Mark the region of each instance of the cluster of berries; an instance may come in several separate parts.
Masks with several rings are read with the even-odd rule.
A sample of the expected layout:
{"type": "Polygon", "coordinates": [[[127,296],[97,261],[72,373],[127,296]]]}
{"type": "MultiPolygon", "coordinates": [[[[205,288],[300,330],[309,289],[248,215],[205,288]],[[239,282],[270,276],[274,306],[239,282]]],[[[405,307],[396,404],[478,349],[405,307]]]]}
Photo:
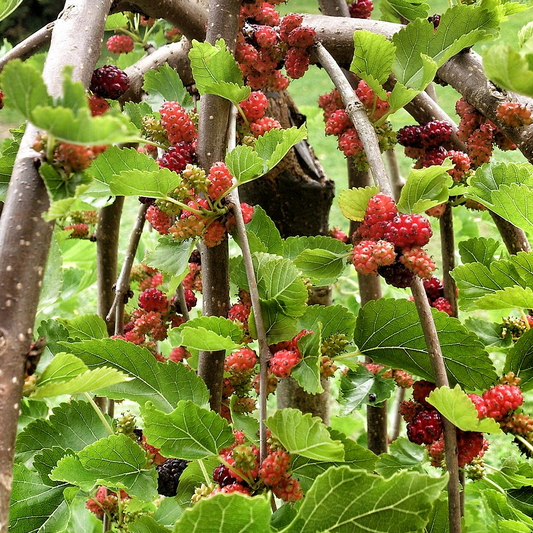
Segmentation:
{"type": "Polygon", "coordinates": [[[139,284],[139,290],[143,291],[150,288],[156,288],[162,285],[163,281],[162,273],[155,268],[153,268],[143,263],[140,263],[133,266],[130,275],[130,281],[139,284]]]}
{"type": "Polygon", "coordinates": [[[347,234],[338,227],[332,227],[334,228],[330,229],[328,233],[331,237],[336,239],[344,243],[348,243],[349,242],[349,238],[347,234]]]}
{"type": "Polygon", "coordinates": [[[498,105],[496,114],[499,120],[508,127],[519,128],[532,124],[531,110],[518,102],[503,102],[498,105]]]}
{"type": "Polygon", "coordinates": [[[352,18],[369,19],[373,10],[373,0],[346,0],[348,5],[350,17],[352,18]]]}
{"type": "MultiPolygon", "coordinates": [[[[97,490],[93,497],[89,498],[86,503],[86,508],[99,518],[101,518],[105,515],[109,516],[111,521],[117,521],[123,517],[119,517],[119,510],[118,497],[116,493],[109,490],[104,486],[100,486],[97,490]]],[[[121,507],[125,503],[131,498],[125,491],[120,490],[121,507]]]]}
{"type": "Polygon", "coordinates": [[[243,289],[239,289],[238,298],[237,303],[233,304],[228,311],[228,318],[240,325],[245,333],[244,338],[251,340],[249,332],[248,322],[251,311],[251,300],[250,293],[243,289]]]}
{"type": "Polygon", "coordinates": [[[447,171],[456,182],[465,182],[469,174],[471,164],[469,156],[462,151],[448,150],[444,147],[450,140],[452,132],[452,127],[444,121],[440,121],[436,120],[420,126],[416,125],[405,126],[398,131],[397,135],[398,143],[404,147],[406,156],[416,159],[415,168],[422,168],[434,165],[441,165],[447,157],[455,167],[447,171]]]}
{"type": "Polygon", "coordinates": [[[71,211],[63,226],[63,229],[71,232],[68,238],[75,239],[89,239],[92,234],[93,236],[98,220],[98,215],[96,210],[89,210],[85,211],[71,211]]]}
{"type": "Polygon", "coordinates": [[[444,297],[444,289],[442,281],[435,276],[423,280],[424,287],[430,306],[434,307],[440,311],[444,312],[451,316],[453,315],[453,310],[451,304],[448,299],[444,297]]]}
{"type": "Polygon", "coordinates": [[[518,318],[511,316],[503,318],[501,325],[502,331],[502,337],[506,337],[507,335],[511,335],[514,342],[519,338],[533,326],[533,316],[527,315],[518,318]]]}
{"type": "MultiPolygon", "coordinates": [[[[357,170],[367,170],[369,167],[362,143],[354,126],[347,114],[339,92],[336,88],[332,91],[319,97],[318,106],[323,109],[326,135],[335,135],[338,140],[338,148],[348,157],[353,157],[357,170]]],[[[355,94],[364,105],[371,122],[375,122],[382,118],[389,110],[389,105],[387,101],[381,100],[362,79],[355,90],[355,94]]],[[[388,122],[380,126],[374,126],[378,138],[380,149],[383,152],[393,147],[396,141],[396,137],[388,122]]]]}
{"type": "Polygon", "coordinates": [[[380,193],[370,198],[362,223],[354,235],[356,242],[352,254],[351,261],[358,273],[363,274],[381,275],[387,283],[400,288],[410,287],[415,275],[425,279],[431,278],[435,265],[431,258],[423,248],[429,241],[432,235],[432,230],[428,219],[418,214],[407,215],[398,213],[395,202],[392,198],[384,194],[380,193]]]}
{"type": "Polygon", "coordinates": [[[246,84],[255,90],[267,88],[274,91],[283,91],[289,86],[289,79],[280,71],[284,65],[288,77],[298,79],[307,71],[309,64],[309,48],[313,45],[316,35],[315,30],[309,27],[302,26],[303,17],[298,14],[289,14],[281,19],[275,9],[273,4],[278,4],[282,1],[266,2],[262,0],[254,0],[241,3],[240,24],[241,32],[238,37],[235,53],[235,57],[246,80],[246,84]]]}
{"type": "MultiPolygon", "coordinates": [[[[516,145],[507,137],[498,128],[495,124],[485,118],[476,108],[472,106],[462,97],[456,104],[456,112],[461,118],[457,135],[460,140],[466,143],[472,168],[475,169],[483,164],[488,162],[493,152],[493,145],[497,145],[502,150],[511,150],[516,149],[516,145]]],[[[505,104],[500,104],[501,108],[500,113],[502,121],[508,121],[508,115],[505,109],[505,104]]]]}
{"type": "Polygon", "coordinates": [[[240,119],[238,123],[238,130],[243,143],[252,144],[254,139],[263,135],[268,131],[282,128],[280,122],[273,118],[265,116],[268,104],[268,100],[265,94],[261,91],[252,91],[249,97],[245,100],[239,103],[239,107],[241,112],[240,119]]]}
{"type": "Polygon", "coordinates": [[[360,363],[364,365],[366,369],[374,375],[379,375],[385,379],[393,379],[398,387],[405,389],[411,388],[414,382],[413,378],[411,374],[403,370],[399,369],[395,369],[389,368],[383,365],[372,363],[360,363]]]}
{"type": "Polygon", "coordinates": [[[304,329],[289,341],[283,341],[269,347],[272,355],[269,361],[269,368],[276,377],[281,378],[286,378],[290,376],[291,370],[303,359],[297,342],[305,336],[314,333],[311,331],[304,329]]]}
{"type": "MultiPolygon", "coordinates": [[[[425,445],[431,458],[431,465],[436,466],[442,466],[444,458],[443,418],[426,400],[432,390],[436,388],[435,384],[424,380],[419,380],[413,384],[413,401],[403,401],[399,410],[407,423],[407,436],[411,442],[425,445]]],[[[483,455],[488,445],[487,441],[483,438],[483,434],[478,432],[465,432],[457,429],[458,463],[462,467],[470,463],[476,458],[483,455]]]]}
{"type": "MultiPolygon", "coordinates": [[[[220,451],[221,464],[214,469],[213,476],[213,481],[217,484],[208,491],[209,496],[221,493],[228,494],[237,492],[252,496],[263,493],[267,490],[271,490],[275,496],[287,502],[294,502],[304,497],[299,481],[291,475],[291,456],[280,444],[277,440],[270,437],[268,441],[267,454],[264,460],[260,462],[258,448],[253,444],[247,443],[243,431],[235,431],[235,442],[229,447],[220,451]]],[[[207,494],[205,490],[200,489],[199,493],[207,494]]]]}

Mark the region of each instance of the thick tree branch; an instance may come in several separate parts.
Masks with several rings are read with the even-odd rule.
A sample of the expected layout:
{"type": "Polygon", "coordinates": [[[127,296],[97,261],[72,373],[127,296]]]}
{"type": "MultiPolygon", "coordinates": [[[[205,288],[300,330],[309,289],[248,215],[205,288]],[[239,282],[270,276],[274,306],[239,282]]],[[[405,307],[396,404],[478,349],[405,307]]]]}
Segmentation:
{"type": "Polygon", "coordinates": [[[7,64],[7,63],[15,59],[19,59],[24,60],[40,50],[47,45],[50,41],[55,22],[51,22],[34,33],[7,52],[0,60],[0,73],[7,64]]]}
{"type": "MultiPolygon", "coordinates": [[[[318,41],[313,48],[319,62],[326,71],[339,91],[346,109],[347,114],[353,123],[357,131],[364,148],[374,180],[382,192],[392,197],[392,192],[380,151],[377,136],[373,126],[370,122],[364,107],[357,97],[341,68],[338,65],[325,47],[318,41]]],[[[337,18],[336,20],[345,20],[337,18]]]]}
{"type": "MultiPolygon", "coordinates": [[[[0,355],[1,359],[0,390],[0,418],[3,424],[3,437],[0,443],[0,454],[3,459],[0,466],[0,530],[7,532],[14,449],[26,357],[31,341],[40,288],[51,238],[53,226],[43,220],[42,215],[50,206],[46,189],[38,172],[36,161],[37,155],[32,148],[37,132],[30,124],[21,142],[0,223],[0,286],[0,355]]],[[[66,3],[65,9],[55,23],[49,53],[42,73],[49,91],[54,96],[60,96],[62,89],[62,71],[66,65],[74,65],[73,78],[88,86],[94,66],[99,55],[106,16],[112,0],[73,0],[66,3]]]]}
{"type": "Polygon", "coordinates": [[[339,17],[350,17],[348,6],[345,0],[318,0],[319,5],[321,12],[325,15],[339,17]]]}

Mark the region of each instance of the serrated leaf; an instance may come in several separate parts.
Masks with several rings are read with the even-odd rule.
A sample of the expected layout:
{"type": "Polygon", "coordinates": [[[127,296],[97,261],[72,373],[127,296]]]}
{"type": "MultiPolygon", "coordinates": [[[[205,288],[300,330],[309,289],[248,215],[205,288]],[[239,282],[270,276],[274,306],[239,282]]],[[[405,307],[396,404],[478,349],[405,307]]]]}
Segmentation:
{"type": "Polygon", "coordinates": [[[424,459],[425,450],[417,444],[410,442],[406,437],[400,437],[391,443],[388,453],[380,454],[375,469],[377,473],[387,478],[391,476],[400,470],[413,470],[423,472],[421,465],[424,459]]]}
{"type": "Polygon", "coordinates": [[[390,107],[390,113],[393,113],[401,109],[421,92],[420,90],[416,89],[409,88],[397,81],[392,90],[388,98],[388,102],[390,107]]]}
{"type": "Polygon", "coordinates": [[[197,327],[193,328],[189,327],[185,327],[180,330],[181,341],[181,345],[185,346],[189,349],[193,349],[206,351],[229,350],[233,350],[239,348],[242,344],[234,342],[231,338],[221,336],[212,331],[206,329],[202,327],[197,327]]]}
{"type": "Polygon", "coordinates": [[[196,329],[208,331],[216,335],[222,339],[228,339],[234,343],[238,343],[242,340],[243,332],[241,328],[234,322],[224,317],[212,316],[202,316],[190,320],[176,328],[173,331],[176,336],[182,336],[182,332],[186,329],[196,329]]]}
{"type": "Polygon", "coordinates": [[[336,255],[347,257],[350,250],[351,246],[329,236],[318,235],[316,236],[297,236],[289,237],[283,241],[283,246],[281,255],[286,258],[296,261],[303,253],[309,250],[323,250],[331,252],[336,255]]]}
{"type": "Polygon", "coordinates": [[[4,102],[7,107],[14,109],[20,113],[25,119],[31,119],[32,111],[38,106],[46,106],[52,104],[52,99],[49,95],[45,84],[41,74],[35,67],[18,59],[9,62],[4,68],[0,77],[0,81],[4,95],[4,102]]]}
{"type": "MultiPolygon", "coordinates": [[[[261,300],[260,303],[262,313],[263,323],[265,328],[268,344],[274,344],[281,341],[290,339],[298,333],[297,325],[293,317],[287,315],[276,300],[261,300]]],[[[249,327],[251,336],[257,339],[257,330],[255,322],[255,315],[252,308],[249,319],[249,327]]]]}
{"type": "Polygon", "coordinates": [[[533,308],[533,290],[529,287],[516,287],[507,287],[501,290],[495,291],[494,293],[485,295],[476,301],[476,308],[481,309],[512,309],[516,308],[521,309],[528,309],[533,308]]]}
{"type": "Polygon", "coordinates": [[[11,139],[5,139],[0,159],[0,200],[5,202],[7,191],[13,170],[15,160],[20,147],[20,140],[15,138],[11,139]]]}
{"type": "Polygon", "coordinates": [[[461,258],[462,264],[475,263],[480,263],[488,267],[489,267],[493,260],[494,255],[501,245],[501,243],[491,238],[478,237],[480,238],[473,238],[459,242],[459,251],[461,258]]]}
{"type": "Polygon", "coordinates": [[[19,433],[28,425],[38,419],[45,419],[49,413],[49,407],[46,402],[38,400],[34,400],[27,397],[23,397],[20,404],[21,410],[18,423],[18,431],[19,433]]]}
{"type": "Polygon", "coordinates": [[[136,148],[120,148],[117,146],[110,146],[92,162],[88,170],[93,177],[96,183],[90,188],[90,196],[102,196],[106,197],[111,195],[109,185],[113,177],[124,171],[135,171],[140,172],[153,171],[157,171],[159,167],[156,161],[145,154],[137,152],[136,148]]]}
{"type": "Polygon", "coordinates": [[[78,196],[77,191],[78,187],[83,186],[87,186],[91,182],[91,178],[83,172],[73,172],[68,177],[64,174],[62,174],[53,166],[44,161],[39,168],[39,173],[43,179],[50,197],[53,202],[71,197],[78,196]]]}
{"type": "Polygon", "coordinates": [[[60,107],[43,106],[41,105],[34,108],[30,118],[36,127],[47,131],[61,141],[71,143],[86,145],[102,145],[116,143],[138,142],[139,132],[126,116],[118,114],[107,113],[103,115],[93,117],[88,109],[81,109],[76,113],[71,109],[60,107]]]}
{"type": "Polygon", "coordinates": [[[464,48],[497,35],[499,27],[499,12],[495,9],[483,9],[477,6],[458,5],[448,9],[442,14],[438,28],[434,30],[433,24],[426,19],[418,19],[412,22],[393,36],[393,42],[398,50],[393,70],[400,82],[406,86],[422,89],[431,81],[437,68],[444,64],[448,59],[464,48]]]}
{"type": "Polygon", "coordinates": [[[58,461],[67,455],[73,455],[75,452],[69,449],[66,450],[59,447],[53,447],[51,448],[45,448],[36,454],[34,458],[33,466],[40,476],[42,481],[45,485],[52,486],[62,484],[62,482],[54,481],[50,479],[49,475],[53,469],[57,465],[58,461]]]}
{"type": "MultiPolygon", "coordinates": [[[[401,368],[430,381],[434,381],[433,372],[415,304],[405,300],[381,299],[366,304],[359,313],[355,330],[354,341],[364,355],[371,357],[374,362],[397,368],[401,368]]],[[[432,311],[449,379],[452,385],[458,383],[468,390],[487,389],[497,378],[492,362],[479,339],[468,331],[458,320],[433,309],[432,311]]]]}
{"type": "Polygon", "coordinates": [[[478,419],[478,412],[474,404],[460,386],[456,385],[454,389],[445,386],[437,388],[430,393],[427,399],[428,403],[432,405],[447,419],[460,429],[464,431],[472,431],[486,433],[501,433],[500,425],[493,419],[489,417],[478,419]]]}
{"type": "Polygon", "coordinates": [[[180,401],[175,410],[167,414],[155,408],[151,403],[147,403],[141,410],[145,425],[143,429],[146,436],[147,442],[161,450],[161,454],[165,456],[191,460],[201,459],[215,455],[222,449],[230,445],[234,440],[233,432],[227,422],[216,413],[200,407],[189,401],[180,401]]]}
{"type": "Polygon", "coordinates": [[[240,145],[237,146],[226,155],[225,162],[231,174],[236,180],[239,185],[255,179],[263,174],[263,160],[251,146],[240,145]]]}
{"type": "Polygon", "coordinates": [[[512,335],[502,336],[502,324],[500,323],[490,322],[484,319],[474,318],[470,317],[465,321],[465,325],[471,332],[475,333],[485,346],[504,349],[508,348],[513,344],[512,335]]]}
{"type": "Polygon", "coordinates": [[[348,466],[329,469],[318,477],[299,508],[297,517],[282,533],[318,533],[328,531],[369,531],[377,533],[387,532],[417,533],[421,531],[427,521],[434,502],[446,485],[446,476],[436,478],[412,472],[401,472],[388,479],[362,471],[351,470],[348,466]]]}
{"type": "Polygon", "coordinates": [[[316,286],[324,286],[334,284],[342,274],[346,266],[346,257],[327,250],[317,249],[303,251],[294,261],[295,266],[301,270],[303,276],[309,279],[312,284],[316,286]]]}
{"type": "Polygon", "coordinates": [[[356,318],[347,308],[341,305],[322,306],[320,305],[312,305],[307,307],[305,314],[298,318],[298,330],[308,329],[314,331],[321,325],[321,334],[323,340],[328,339],[331,335],[338,334],[342,334],[346,336],[347,340],[352,340],[356,318]]]}
{"type": "Polygon", "coordinates": [[[177,72],[166,63],[157,69],[147,71],[144,78],[143,90],[150,95],[155,94],[159,94],[167,101],[175,101],[185,108],[193,108],[193,101],[177,72]]]}
{"type": "MultiPolygon", "coordinates": [[[[209,472],[214,470],[220,463],[219,456],[212,456],[208,458],[192,461],[188,463],[185,469],[181,474],[176,497],[172,499],[174,506],[178,505],[183,508],[181,515],[186,507],[190,506],[192,498],[196,489],[206,481],[203,472],[205,470],[209,472]]],[[[173,525],[176,520],[172,520],[168,525],[173,525]]],[[[159,522],[164,522],[160,518],[159,522]]],[[[156,512],[156,518],[158,513],[156,512]]]]}
{"type": "Polygon", "coordinates": [[[344,448],[341,441],[332,439],[326,427],[318,417],[313,417],[310,413],[304,414],[296,409],[289,408],[279,410],[272,416],[267,419],[265,423],[275,437],[279,439],[284,448],[292,454],[296,454],[311,459],[322,461],[344,461],[344,448]]]}
{"type": "Polygon", "coordinates": [[[68,332],[69,337],[73,339],[77,339],[81,340],[107,338],[108,336],[106,323],[102,318],[95,314],[90,314],[68,319],[57,319],[58,323],[64,326],[68,332]]]}
{"type": "Polygon", "coordinates": [[[297,455],[293,457],[291,464],[292,475],[299,479],[303,491],[307,492],[319,474],[323,473],[330,467],[346,465],[355,470],[363,469],[364,470],[373,471],[378,458],[374,453],[358,444],[338,431],[330,430],[331,437],[336,440],[340,440],[343,444],[345,451],[345,457],[343,462],[319,461],[306,458],[297,455]]]}
{"type": "MultiPolygon", "coordinates": [[[[18,435],[16,443],[16,455],[18,460],[23,461],[31,460],[36,453],[44,448],[52,448],[56,446],[65,449],[80,450],[99,439],[108,436],[107,429],[89,403],[73,400],[69,403],[64,403],[53,409],[49,420],[39,419],[27,425],[25,429],[18,435]]],[[[104,414],[107,421],[111,423],[111,418],[104,414]]]]}
{"type": "Polygon", "coordinates": [[[406,20],[412,21],[418,18],[427,18],[429,11],[429,5],[422,0],[382,0],[380,3],[380,8],[382,15],[382,20],[393,22],[402,22],[406,20]]]}
{"type": "Polygon", "coordinates": [[[513,345],[506,358],[504,370],[505,373],[512,371],[521,379],[520,387],[524,392],[533,389],[533,330],[529,329],[526,333],[519,338],[517,342],[513,345]]]}
{"type": "Polygon", "coordinates": [[[489,48],[482,53],[483,68],[487,77],[501,88],[528,96],[533,96],[533,69],[528,54],[515,51],[509,44],[501,44],[489,48]]]}
{"type": "Polygon", "coordinates": [[[198,529],[200,523],[202,533],[271,533],[270,522],[271,512],[269,495],[265,495],[252,498],[236,493],[227,495],[220,494],[210,498],[204,498],[185,512],[175,525],[173,533],[189,533],[198,529]]]}
{"type": "Polygon", "coordinates": [[[363,221],[369,199],[380,192],[379,186],[373,186],[371,187],[346,189],[342,191],[339,197],[339,206],[343,215],[350,220],[359,221],[363,221]]]}
{"type": "Polygon", "coordinates": [[[241,101],[247,99],[252,89],[244,85],[241,71],[233,56],[227,49],[223,40],[218,40],[215,46],[207,42],[200,43],[193,39],[193,45],[189,53],[193,75],[198,91],[202,94],[214,94],[230,100],[234,105],[238,105],[241,101]]]}
{"type": "Polygon", "coordinates": [[[40,478],[39,474],[30,470],[21,464],[15,464],[13,470],[13,481],[9,514],[9,533],[52,533],[62,530],[69,518],[69,507],[64,498],[63,492],[68,485],[64,484],[52,486],[46,485],[40,478]]]}
{"type": "Polygon", "coordinates": [[[298,347],[302,355],[302,359],[291,371],[291,375],[306,392],[310,394],[318,394],[324,392],[320,378],[320,363],[321,357],[320,353],[321,339],[321,324],[312,332],[302,336],[298,341],[298,347]]]}
{"type": "Polygon", "coordinates": [[[150,516],[146,515],[142,515],[132,523],[128,524],[128,529],[130,533],[169,533],[169,529],[162,525],[158,523],[155,519],[150,516]]]}
{"type": "Polygon", "coordinates": [[[282,255],[282,240],[279,231],[272,220],[261,206],[255,205],[254,212],[251,221],[245,226],[250,243],[251,252],[253,253],[258,251],[265,252],[277,255],[282,255]],[[259,249],[260,245],[262,249],[259,249]]]}
{"type": "Polygon", "coordinates": [[[384,36],[366,31],[356,31],[354,34],[354,54],[350,68],[350,70],[360,77],[365,80],[379,98],[385,100],[387,95],[382,86],[387,80],[390,74],[395,57],[396,49],[393,43],[384,36]]]}
{"type": "Polygon", "coordinates": [[[103,339],[71,343],[65,343],[69,351],[81,359],[90,369],[102,367],[109,367],[114,368],[134,379],[100,390],[101,394],[113,399],[128,399],[143,405],[148,401],[152,402],[157,408],[165,412],[172,412],[179,400],[190,400],[201,406],[208,405],[209,394],[204,382],[190,368],[170,362],[166,363],[158,362],[148,349],[117,339],[103,339]]]}
{"type": "Polygon", "coordinates": [[[3,0],[0,6],[0,21],[6,18],[17,9],[17,7],[21,4],[23,0],[3,0]]]}
{"type": "Polygon", "coordinates": [[[173,191],[177,186],[181,184],[181,176],[167,168],[161,168],[156,171],[148,171],[140,172],[139,170],[123,171],[112,177],[109,183],[110,189],[113,194],[128,196],[144,196],[152,198],[165,198],[169,192],[173,191]]]}
{"type": "Polygon", "coordinates": [[[468,309],[477,308],[482,297],[493,294],[506,288],[524,285],[524,283],[516,268],[512,262],[508,260],[500,260],[498,261],[493,261],[490,266],[486,266],[480,263],[471,263],[456,267],[451,273],[457,284],[459,291],[459,300],[461,307],[468,309]]]}
{"type": "Polygon", "coordinates": [[[170,276],[180,276],[184,273],[188,273],[188,260],[193,249],[194,245],[194,241],[177,241],[171,238],[164,236],[158,239],[158,243],[154,249],[143,262],[148,265],[162,271],[170,276]]]}
{"type": "Polygon", "coordinates": [[[255,148],[256,152],[263,161],[263,173],[266,173],[275,167],[293,146],[307,137],[307,128],[303,125],[298,128],[294,127],[283,129],[273,129],[268,131],[256,139],[255,148]]]}
{"type": "Polygon", "coordinates": [[[454,166],[450,163],[445,163],[442,165],[434,165],[427,168],[411,170],[402,189],[400,198],[397,204],[398,212],[409,214],[416,213],[423,213],[430,208],[447,201],[449,196],[449,189],[453,183],[452,177],[446,172],[454,166]]]}
{"type": "Polygon", "coordinates": [[[105,485],[106,487],[125,490],[131,497],[136,497],[142,501],[150,501],[157,497],[157,473],[153,466],[147,468],[146,453],[135,441],[123,434],[117,434],[99,440],[83,449],[74,456],[68,456],[59,461],[49,477],[53,480],[64,481],[79,486],[82,490],[89,491],[98,485],[105,485]]]}
{"type": "Polygon", "coordinates": [[[114,13],[116,14],[109,15],[106,20],[105,29],[107,31],[115,30],[116,29],[125,28],[128,24],[129,20],[127,16],[122,13],[114,13]]]}
{"type": "Polygon", "coordinates": [[[363,405],[378,405],[390,398],[397,385],[390,379],[385,379],[378,375],[374,375],[361,364],[354,370],[349,370],[341,379],[339,402],[343,407],[343,414],[349,414],[363,405]]]}
{"type": "Polygon", "coordinates": [[[232,423],[234,430],[239,430],[243,431],[247,439],[255,443],[258,443],[259,427],[259,420],[251,414],[250,415],[238,412],[234,410],[235,403],[238,401],[238,397],[233,393],[230,400],[230,410],[232,423]]]}
{"type": "Polygon", "coordinates": [[[144,116],[152,113],[152,109],[148,103],[144,101],[136,103],[130,101],[124,103],[124,111],[134,125],[141,131],[143,125],[142,120],[144,116]]]}

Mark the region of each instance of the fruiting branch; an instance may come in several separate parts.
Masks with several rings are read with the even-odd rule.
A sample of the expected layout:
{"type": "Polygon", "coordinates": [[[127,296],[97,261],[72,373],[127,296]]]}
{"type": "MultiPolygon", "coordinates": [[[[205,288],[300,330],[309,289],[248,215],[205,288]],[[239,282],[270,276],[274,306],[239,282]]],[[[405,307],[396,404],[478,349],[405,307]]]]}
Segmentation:
{"type": "Polygon", "coordinates": [[[439,220],[441,241],[441,250],[443,274],[443,282],[444,296],[450,303],[452,310],[452,316],[458,317],[458,309],[456,287],[455,281],[451,275],[451,271],[455,268],[455,247],[453,221],[453,214],[451,205],[447,204],[444,212],[439,220]]]}
{"type": "Polygon", "coordinates": [[[348,115],[355,127],[363,145],[370,167],[371,172],[375,182],[383,193],[392,196],[392,192],[380,151],[377,136],[373,126],[369,120],[364,106],[357,97],[355,93],[342,70],[331,55],[321,43],[317,42],[314,46],[314,51],[319,62],[326,71],[337,88],[340,94],[346,109],[346,114],[348,115]]]}

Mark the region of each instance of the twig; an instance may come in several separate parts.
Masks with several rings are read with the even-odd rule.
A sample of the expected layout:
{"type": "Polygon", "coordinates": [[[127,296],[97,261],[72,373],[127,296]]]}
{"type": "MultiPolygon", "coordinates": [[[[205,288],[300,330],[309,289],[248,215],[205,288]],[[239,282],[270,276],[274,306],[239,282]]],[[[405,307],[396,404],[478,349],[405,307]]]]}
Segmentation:
{"type": "Polygon", "coordinates": [[[176,293],[178,297],[180,305],[181,313],[185,322],[189,321],[189,313],[185,296],[183,285],[181,282],[176,289],[176,293]]]}
{"type": "Polygon", "coordinates": [[[404,401],[405,397],[405,389],[401,387],[397,389],[396,399],[394,405],[394,411],[392,419],[391,427],[392,429],[390,437],[390,442],[394,442],[400,435],[402,418],[400,414],[400,404],[404,401]]]}
{"type": "Polygon", "coordinates": [[[93,408],[98,417],[110,435],[114,435],[114,431],[105,417],[102,411],[97,405],[89,393],[85,392],[83,394],[89,403],[93,408]]]}
{"type": "Polygon", "coordinates": [[[451,205],[447,202],[445,211],[439,220],[440,227],[441,247],[443,274],[444,297],[450,302],[452,309],[452,316],[457,317],[458,313],[456,286],[455,281],[450,273],[455,267],[455,248],[453,222],[453,214],[451,205]]]}
{"type": "Polygon", "coordinates": [[[115,295],[112,305],[106,318],[109,323],[117,313],[117,307],[123,307],[124,299],[129,289],[131,269],[134,261],[139,242],[141,237],[145,222],[145,216],[149,205],[144,203],[139,206],[137,217],[134,226],[130,235],[130,240],[122,268],[116,284],[115,295]],[[118,305],[122,302],[122,306],[118,305]]]}
{"type": "Polygon", "coordinates": [[[40,50],[50,42],[51,36],[56,21],[53,21],[41,28],[11,49],[0,59],[0,73],[7,64],[7,63],[15,59],[19,59],[24,60],[40,50]]]}
{"type": "Polygon", "coordinates": [[[314,51],[321,65],[326,71],[339,91],[346,109],[347,114],[353,123],[356,129],[365,151],[374,180],[379,186],[381,191],[387,195],[392,196],[392,192],[382,158],[376,133],[373,126],[369,120],[367,114],[363,105],[357,97],[345,76],[342,70],[331,55],[320,42],[316,42],[314,46],[314,51]]]}
{"type": "MultiPolygon", "coordinates": [[[[448,380],[437,332],[423,284],[421,278],[415,277],[411,286],[412,292],[422,327],[437,387],[449,386],[448,380]]],[[[453,424],[443,417],[446,465],[449,475],[448,490],[449,523],[450,533],[461,533],[461,514],[460,491],[456,430],[453,424]]]]}
{"type": "Polygon", "coordinates": [[[345,0],[318,0],[320,11],[325,15],[339,17],[350,17],[348,6],[345,0]]]}
{"type": "Polygon", "coordinates": [[[401,190],[405,182],[402,178],[398,161],[394,148],[391,149],[387,150],[386,149],[385,153],[391,184],[393,192],[393,197],[397,202],[401,194],[401,190]]]}

